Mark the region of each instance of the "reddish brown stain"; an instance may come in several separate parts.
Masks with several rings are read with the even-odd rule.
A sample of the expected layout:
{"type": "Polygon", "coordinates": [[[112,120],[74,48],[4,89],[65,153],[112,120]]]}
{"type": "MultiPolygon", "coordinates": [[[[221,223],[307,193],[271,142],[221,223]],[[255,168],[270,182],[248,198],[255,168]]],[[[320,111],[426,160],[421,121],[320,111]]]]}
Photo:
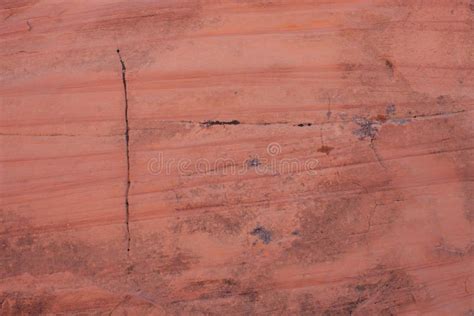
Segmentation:
{"type": "Polygon", "coordinates": [[[377,116],[371,118],[371,120],[377,121],[381,123],[385,123],[387,121],[387,117],[386,116],[382,114],[380,114],[376,115],[377,116]]]}
{"type": "Polygon", "coordinates": [[[329,146],[324,145],[319,148],[318,147],[318,152],[321,152],[326,154],[329,155],[329,154],[334,148],[330,146],[329,146]]]}

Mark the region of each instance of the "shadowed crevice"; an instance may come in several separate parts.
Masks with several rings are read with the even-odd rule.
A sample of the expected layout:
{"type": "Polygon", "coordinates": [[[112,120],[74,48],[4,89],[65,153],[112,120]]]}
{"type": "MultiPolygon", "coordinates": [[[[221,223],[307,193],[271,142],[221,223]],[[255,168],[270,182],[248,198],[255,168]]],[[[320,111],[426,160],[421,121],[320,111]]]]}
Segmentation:
{"type": "Polygon", "coordinates": [[[130,180],[130,172],[129,137],[129,131],[128,108],[128,97],[126,75],[126,66],[124,60],[123,60],[119,49],[117,49],[117,53],[121,64],[122,76],[122,80],[124,92],[125,107],[124,108],[125,130],[124,134],[125,138],[126,148],[126,157],[127,173],[125,199],[125,220],[127,235],[127,251],[130,251],[130,243],[131,241],[129,223],[129,202],[130,180]]]}
{"type": "Polygon", "coordinates": [[[240,123],[240,121],[236,120],[227,121],[211,120],[207,120],[209,121],[201,122],[201,124],[207,127],[213,126],[216,125],[239,125],[240,123]]]}

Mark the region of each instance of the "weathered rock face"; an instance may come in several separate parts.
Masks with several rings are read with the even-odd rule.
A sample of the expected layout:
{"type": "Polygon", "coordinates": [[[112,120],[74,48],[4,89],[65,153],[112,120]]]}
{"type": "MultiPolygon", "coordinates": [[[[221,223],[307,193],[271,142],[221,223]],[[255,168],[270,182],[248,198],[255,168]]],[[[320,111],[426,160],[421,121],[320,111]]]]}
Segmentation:
{"type": "Polygon", "coordinates": [[[248,314],[359,315],[412,314],[471,315],[474,309],[472,156],[474,87],[474,3],[470,1],[368,1],[346,0],[313,1],[297,0],[266,1],[118,1],[106,0],[84,1],[6,0],[0,2],[0,185],[0,303],[2,315],[67,313],[109,314],[248,314]]]}

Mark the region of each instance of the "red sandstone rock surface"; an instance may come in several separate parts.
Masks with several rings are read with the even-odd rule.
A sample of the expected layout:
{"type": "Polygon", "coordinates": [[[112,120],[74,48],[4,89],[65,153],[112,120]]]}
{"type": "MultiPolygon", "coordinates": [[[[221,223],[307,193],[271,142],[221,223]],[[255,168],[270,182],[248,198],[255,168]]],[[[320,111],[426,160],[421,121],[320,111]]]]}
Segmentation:
{"type": "Polygon", "coordinates": [[[399,1],[341,0],[111,1],[4,0],[0,4],[0,303],[2,315],[34,314],[193,315],[255,314],[260,315],[392,315],[473,315],[473,169],[474,3],[468,0],[399,1]]]}

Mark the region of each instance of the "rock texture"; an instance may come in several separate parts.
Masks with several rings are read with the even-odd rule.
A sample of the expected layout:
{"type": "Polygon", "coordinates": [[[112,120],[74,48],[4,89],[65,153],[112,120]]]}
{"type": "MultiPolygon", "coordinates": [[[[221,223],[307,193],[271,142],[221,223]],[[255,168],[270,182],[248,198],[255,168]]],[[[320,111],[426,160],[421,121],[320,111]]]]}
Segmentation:
{"type": "Polygon", "coordinates": [[[474,286],[473,209],[474,1],[466,0],[326,0],[225,0],[95,1],[4,0],[0,2],[0,303],[2,315],[39,314],[267,315],[419,315],[472,315],[474,286]]]}

